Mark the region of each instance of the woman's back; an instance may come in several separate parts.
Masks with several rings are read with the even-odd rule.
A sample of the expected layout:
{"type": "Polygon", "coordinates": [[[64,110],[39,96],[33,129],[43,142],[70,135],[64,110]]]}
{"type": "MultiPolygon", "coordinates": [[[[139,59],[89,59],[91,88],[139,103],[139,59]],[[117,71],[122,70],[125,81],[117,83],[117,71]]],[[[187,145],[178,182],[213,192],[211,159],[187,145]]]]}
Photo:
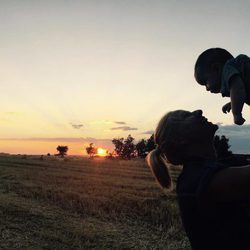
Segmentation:
{"type": "Polygon", "coordinates": [[[209,192],[209,184],[214,175],[219,171],[225,168],[225,166],[217,165],[213,162],[199,159],[193,159],[184,164],[183,170],[177,181],[177,186],[176,188],[181,215],[185,230],[190,240],[193,249],[203,250],[210,249],[229,249],[250,250],[250,206],[245,202],[219,202],[213,199],[209,192]]]}

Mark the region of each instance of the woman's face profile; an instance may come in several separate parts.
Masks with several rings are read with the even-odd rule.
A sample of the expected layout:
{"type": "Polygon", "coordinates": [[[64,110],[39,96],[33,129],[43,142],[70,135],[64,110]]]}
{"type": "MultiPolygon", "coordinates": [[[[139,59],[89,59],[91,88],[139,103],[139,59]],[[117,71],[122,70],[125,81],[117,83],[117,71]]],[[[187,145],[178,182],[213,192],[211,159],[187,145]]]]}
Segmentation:
{"type": "Polygon", "coordinates": [[[218,126],[208,121],[206,117],[203,116],[203,114],[202,110],[196,110],[192,112],[187,111],[186,110],[184,115],[183,113],[183,119],[181,123],[181,130],[183,130],[186,137],[188,139],[192,142],[192,140],[198,141],[202,140],[203,141],[207,139],[213,139],[213,137],[215,132],[218,128],[218,126]]]}

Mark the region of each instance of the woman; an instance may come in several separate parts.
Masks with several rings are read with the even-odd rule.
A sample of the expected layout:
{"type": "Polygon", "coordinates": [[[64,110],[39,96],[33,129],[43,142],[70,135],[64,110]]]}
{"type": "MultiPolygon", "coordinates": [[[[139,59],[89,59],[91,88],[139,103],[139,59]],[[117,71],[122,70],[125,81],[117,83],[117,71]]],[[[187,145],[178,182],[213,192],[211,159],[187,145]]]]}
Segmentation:
{"type": "Polygon", "coordinates": [[[216,156],[213,143],[213,139],[218,126],[210,122],[203,116],[201,110],[197,110],[193,112],[178,110],[166,114],[160,121],[155,131],[155,142],[157,146],[155,150],[151,151],[147,158],[148,163],[154,175],[162,188],[172,190],[172,183],[170,173],[168,167],[168,162],[177,165],[182,164],[183,168],[182,172],[178,178],[176,188],[178,201],[183,225],[191,244],[193,250],[212,250],[219,249],[250,250],[250,210],[247,201],[250,197],[250,166],[238,167],[227,167],[216,164],[216,156]]]}

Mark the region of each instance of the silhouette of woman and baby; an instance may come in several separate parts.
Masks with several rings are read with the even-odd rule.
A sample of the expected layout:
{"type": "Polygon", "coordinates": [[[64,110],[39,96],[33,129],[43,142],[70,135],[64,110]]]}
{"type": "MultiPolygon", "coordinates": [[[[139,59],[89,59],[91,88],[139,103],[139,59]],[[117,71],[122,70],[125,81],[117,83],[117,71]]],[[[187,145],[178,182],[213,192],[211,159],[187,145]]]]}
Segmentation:
{"type": "MultiPolygon", "coordinates": [[[[201,109],[192,112],[183,110],[175,110],[164,115],[159,122],[154,134],[155,143],[158,147],[149,153],[147,160],[153,174],[163,189],[172,190],[171,175],[167,164],[183,165],[182,171],[177,180],[176,188],[177,196],[181,217],[185,231],[194,250],[231,250],[250,250],[250,166],[225,166],[216,162],[216,155],[213,143],[214,135],[218,127],[204,117],[201,109]]],[[[214,93],[221,93],[223,97],[230,97],[230,101],[221,108],[224,113],[232,112],[235,124],[242,125],[245,121],[242,115],[243,103],[250,104],[250,58],[245,55],[240,55],[235,58],[225,49],[217,48],[212,48],[203,52],[198,58],[195,65],[195,78],[198,83],[205,86],[207,91],[214,93]]]]}

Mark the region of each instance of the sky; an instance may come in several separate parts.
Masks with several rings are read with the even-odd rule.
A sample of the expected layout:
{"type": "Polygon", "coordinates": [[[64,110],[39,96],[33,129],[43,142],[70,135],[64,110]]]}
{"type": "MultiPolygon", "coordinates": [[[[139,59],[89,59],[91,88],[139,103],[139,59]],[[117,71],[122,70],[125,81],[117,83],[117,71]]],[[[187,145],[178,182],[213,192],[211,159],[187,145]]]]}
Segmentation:
{"type": "Polygon", "coordinates": [[[193,76],[194,63],[201,52],[210,47],[223,47],[236,56],[240,54],[250,54],[250,2],[246,0],[233,1],[229,0],[220,1],[168,0],[59,0],[41,1],[31,0],[0,0],[0,152],[27,154],[37,154],[56,153],[57,145],[68,145],[70,154],[84,154],[85,148],[92,141],[97,146],[112,150],[111,138],[124,137],[130,134],[137,140],[149,137],[153,132],[158,121],[166,112],[177,109],[193,110],[202,109],[205,115],[210,121],[220,124],[219,134],[223,134],[229,137],[232,151],[238,153],[250,153],[250,107],[245,105],[243,112],[246,122],[242,127],[233,126],[232,114],[223,115],[221,108],[229,99],[206,92],[204,88],[196,83],[193,76]]]}

